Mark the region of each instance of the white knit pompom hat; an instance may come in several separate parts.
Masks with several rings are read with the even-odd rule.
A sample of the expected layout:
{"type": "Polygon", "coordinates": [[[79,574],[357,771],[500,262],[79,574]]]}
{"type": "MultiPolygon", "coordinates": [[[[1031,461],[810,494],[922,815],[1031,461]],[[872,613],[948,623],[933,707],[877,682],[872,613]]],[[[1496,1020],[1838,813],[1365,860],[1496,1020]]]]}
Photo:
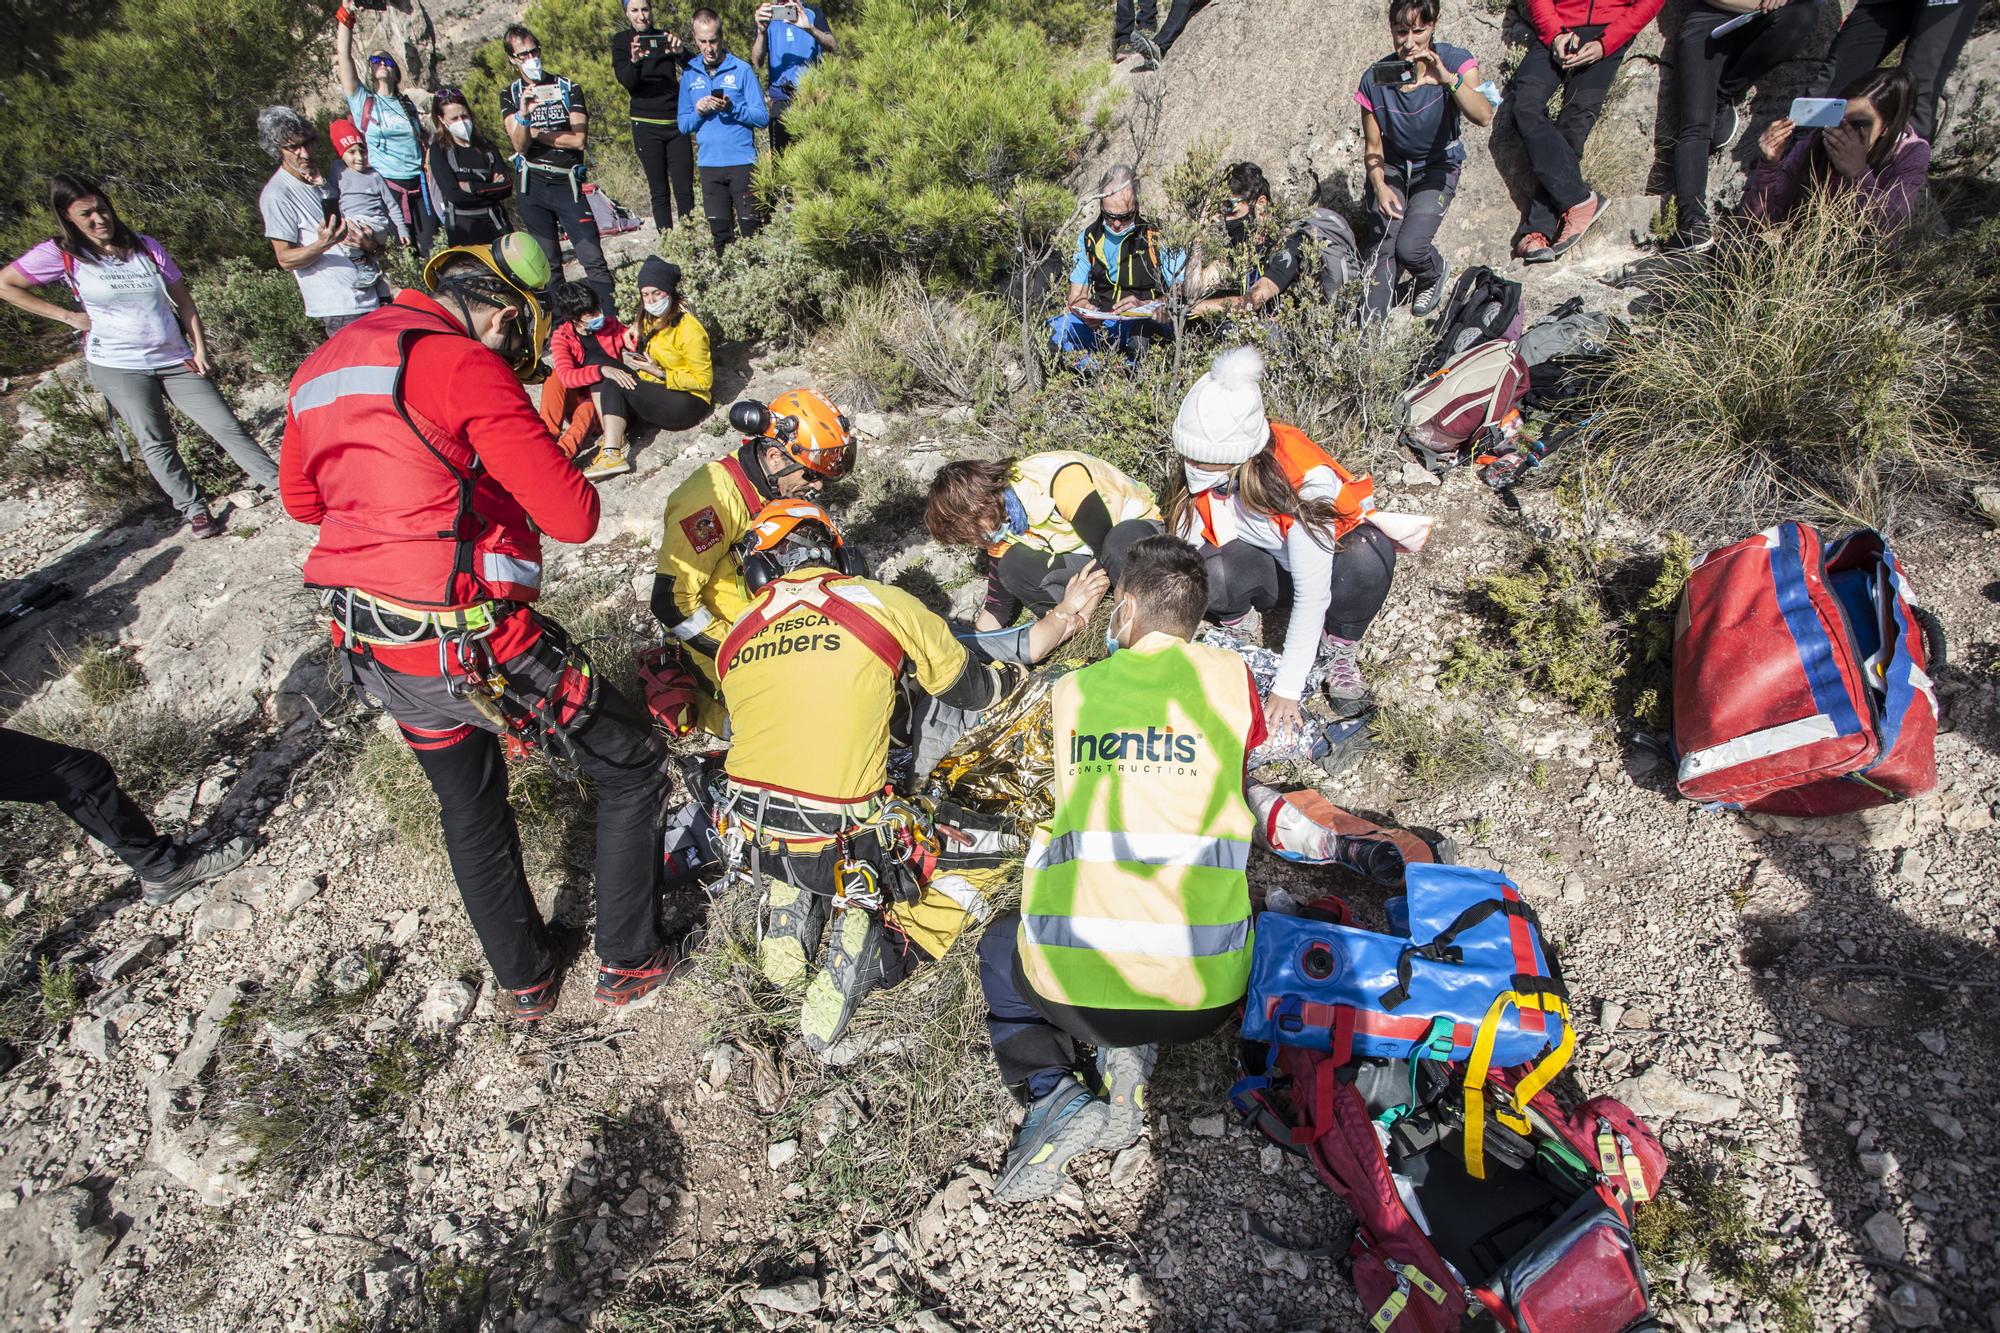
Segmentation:
{"type": "Polygon", "coordinates": [[[1265,361],[1256,346],[1245,346],[1223,351],[1215,359],[1209,372],[1198,379],[1186,396],[1173,422],[1172,443],[1179,454],[1194,463],[1234,466],[1249,460],[1265,447],[1269,431],[1261,388],[1265,361]]]}

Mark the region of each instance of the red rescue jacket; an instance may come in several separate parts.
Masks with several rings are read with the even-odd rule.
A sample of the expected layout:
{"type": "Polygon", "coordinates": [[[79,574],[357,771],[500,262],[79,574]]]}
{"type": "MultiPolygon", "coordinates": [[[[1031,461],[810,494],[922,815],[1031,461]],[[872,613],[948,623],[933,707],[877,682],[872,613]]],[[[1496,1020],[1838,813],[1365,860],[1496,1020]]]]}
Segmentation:
{"type": "Polygon", "coordinates": [[[1617,53],[1649,24],[1663,7],[1663,0],[1528,0],[1528,16],[1543,44],[1552,47],[1556,37],[1563,31],[1600,26],[1605,28],[1601,41],[1607,56],[1617,53]]]}
{"type": "MultiPolygon", "coordinates": [[[[562,454],[503,359],[466,334],[444,308],[423,293],[405,289],[394,302],[343,329],[305,360],[293,378],[280,463],[281,494],[288,514],[321,530],[303,569],[308,587],[353,588],[414,608],[455,609],[493,600],[529,603],[539,594],[542,533],[570,543],[585,541],[595,532],[599,513],[596,492],[562,454]]],[[[433,644],[377,654],[394,669],[436,673],[436,648],[433,644]]],[[[534,640],[532,617],[517,617],[491,647],[501,661],[534,640]]]]}

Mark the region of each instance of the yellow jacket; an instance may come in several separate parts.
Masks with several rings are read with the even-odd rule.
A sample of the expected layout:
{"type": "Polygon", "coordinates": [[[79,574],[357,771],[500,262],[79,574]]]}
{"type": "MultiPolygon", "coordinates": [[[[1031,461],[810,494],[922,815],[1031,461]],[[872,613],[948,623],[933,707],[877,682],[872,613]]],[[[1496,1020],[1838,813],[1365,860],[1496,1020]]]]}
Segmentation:
{"type": "Polygon", "coordinates": [[[641,319],[640,344],[644,352],[664,373],[640,372],[641,379],[692,394],[712,404],[713,368],[709,337],[705,328],[693,313],[684,309],[676,323],[649,330],[651,319],[641,319]]]}

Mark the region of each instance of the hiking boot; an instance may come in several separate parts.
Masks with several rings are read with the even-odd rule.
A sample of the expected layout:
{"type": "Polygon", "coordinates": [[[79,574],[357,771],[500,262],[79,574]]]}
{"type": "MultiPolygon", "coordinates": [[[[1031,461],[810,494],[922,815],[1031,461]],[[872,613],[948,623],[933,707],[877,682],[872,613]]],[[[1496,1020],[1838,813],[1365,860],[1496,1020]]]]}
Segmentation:
{"type": "Polygon", "coordinates": [[[830,908],[830,900],[822,895],[810,893],[784,880],[772,879],[768,880],[765,917],[757,948],[759,969],[768,980],[783,990],[803,986],[808,968],[816,953],[830,908]]]}
{"type": "Polygon", "coordinates": [[[1152,34],[1141,31],[1135,31],[1130,38],[1130,46],[1144,61],[1149,62],[1154,68],[1164,55],[1157,45],[1152,34]]]}
{"type": "Polygon", "coordinates": [[[844,908],[834,921],[824,966],[809,982],[800,1015],[800,1026],[807,1046],[817,1054],[824,1054],[843,1034],[861,1000],[884,982],[882,957],[883,926],[876,913],[852,906],[844,908]]]}
{"type": "Polygon", "coordinates": [[[1556,257],[1547,236],[1540,232],[1530,232],[1517,239],[1514,249],[1515,257],[1529,264],[1551,262],[1556,257]]]}
{"type": "Polygon", "coordinates": [[[1323,688],[1337,718],[1355,717],[1372,703],[1372,693],[1358,666],[1358,641],[1323,634],[1321,643],[1328,669],[1323,688]]]}
{"type": "Polygon", "coordinates": [[[1055,1089],[1031,1104],[993,1189],[995,1200],[1006,1204],[1050,1198],[1060,1190],[1068,1162],[1094,1147],[1107,1122],[1107,1107],[1073,1076],[1065,1075],[1055,1089]]]}
{"type": "Polygon", "coordinates": [[[205,539],[220,536],[223,530],[222,525],[210,514],[204,510],[190,518],[188,524],[191,535],[197,539],[205,539]]]}
{"type": "Polygon", "coordinates": [[[141,880],[142,899],[149,905],[158,906],[170,903],[192,888],[226,874],[242,864],[254,848],[252,840],[246,837],[238,837],[214,845],[200,852],[178,847],[182,862],[175,870],[159,880],[141,880]]]}
{"type": "Polygon", "coordinates": [[[1668,253],[1684,255],[1699,254],[1712,249],[1715,244],[1712,225],[1704,218],[1696,220],[1689,225],[1676,228],[1672,236],[1663,248],[1668,253]]]}
{"type": "Polygon", "coordinates": [[[1444,296],[1449,275],[1448,267],[1441,263],[1435,280],[1416,289],[1412,302],[1412,314],[1418,318],[1426,318],[1436,311],[1444,296]]]}
{"type": "Polygon", "coordinates": [[[1718,99],[1712,124],[1711,155],[1721,155],[1730,151],[1738,142],[1742,133],[1744,121],[1733,101],[1718,99]]]}
{"type": "Polygon", "coordinates": [[[592,462],[583,469],[583,475],[587,480],[596,481],[632,472],[632,466],[624,449],[600,448],[592,462]]]}
{"type": "Polygon", "coordinates": [[[1313,757],[1327,776],[1336,776],[1368,753],[1373,746],[1372,719],[1376,710],[1368,706],[1355,717],[1328,724],[1323,731],[1323,747],[1315,746],[1313,757]]]}
{"type": "Polygon", "coordinates": [[[1558,235],[1551,245],[1554,254],[1561,255],[1574,246],[1588,230],[1600,214],[1604,201],[1601,195],[1592,191],[1586,199],[1565,211],[1558,235]]]}
{"type": "Polygon", "coordinates": [[[600,965],[594,997],[599,1003],[614,1007],[623,1007],[643,998],[673,977],[685,958],[685,954],[663,945],[647,959],[635,967],[623,968],[605,964],[600,965]]]}
{"type": "Polygon", "coordinates": [[[552,965],[549,975],[543,980],[528,987],[516,989],[503,987],[496,988],[494,999],[496,1007],[503,1016],[516,1022],[529,1023],[541,1021],[554,1012],[559,994],[560,969],[552,965]]]}
{"type": "Polygon", "coordinates": [[[1138,1047],[1099,1048],[1096,1058],[1096,1068],[1106,1106],[1106,1122],[1096,1146],[1115,1153],[1135,1144],[1143,1133],[1150,1077],[1157,1063],[1158,1048],[1155,1044],[1138,1047]]]}

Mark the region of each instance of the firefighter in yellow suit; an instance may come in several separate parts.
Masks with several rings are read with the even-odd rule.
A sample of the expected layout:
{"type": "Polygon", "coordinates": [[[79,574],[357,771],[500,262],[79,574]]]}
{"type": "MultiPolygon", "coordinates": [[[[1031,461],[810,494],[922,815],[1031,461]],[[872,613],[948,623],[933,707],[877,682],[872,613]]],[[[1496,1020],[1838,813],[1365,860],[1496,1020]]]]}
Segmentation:
{"type": "Polygon", "coordinates": [[[764,507],[744,541],[743,568],[751,601],[720,644],[716,662],[732,729],[722,821],[743,837],[765,892],[758,951],[761,970],[778,986],[805,989],[800,1023],[809,1046],[821,1053],[839,1037],[859,1000],[872,988],[897,981],[914,961],[910,947],[940,954],[957,930],[938,930],[939,919],[961,920],[949,902],[926,902],[900,868],[909,835],[928,837],[928,827],[910,828],[911,807],[893,798],[888,781],[888,753],[904,677],[929,699],[969,715],[994,705],[1022,678],[1020,668],[987,663],[958,641],[947,623],[901,589],[846,574],[847,556],[831,516],[809,500],[778,500],[764,507]],[[843,909],[835,922],[825,969],[807,977],[838,894],[843,909]],[[899,928],[893,947],[884,947],[883,911],[911,915],[913,928],[899,928]]]}
{"type": "Polygon", "coordinates": [[[855,444],[849,419],[817,389],[787,391],[768,405],[742,401],[731,407],[730,420],[745,436],[737,452],[703,466],[672,492],[667,501],[650,609],[702,678],[692,724],[717,736],[725,735],[726,713],[716,693],[715,653],[723,636],[749,603],[736,548],[761,508],[773,499],[816,494],[826,481],[847,475],[855,460],[855,444]]]}

